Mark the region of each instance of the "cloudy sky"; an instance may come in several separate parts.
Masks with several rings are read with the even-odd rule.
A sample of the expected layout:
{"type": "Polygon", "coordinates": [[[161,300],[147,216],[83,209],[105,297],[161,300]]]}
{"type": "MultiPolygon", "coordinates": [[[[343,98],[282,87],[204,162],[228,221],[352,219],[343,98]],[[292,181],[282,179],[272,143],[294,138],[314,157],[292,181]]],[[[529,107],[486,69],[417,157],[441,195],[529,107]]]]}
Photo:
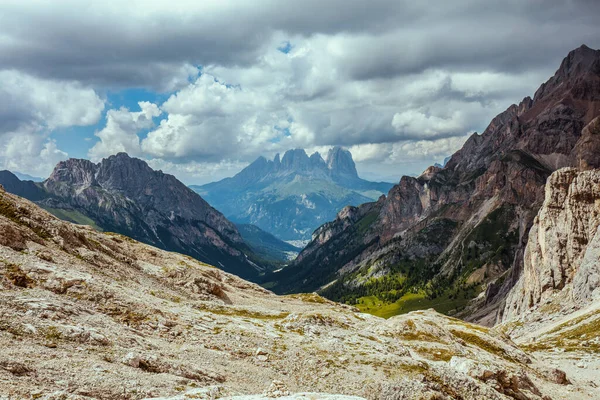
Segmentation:
{"type": "Polygon", "coordinates": [[[362,177],[396,182],[404,174],[415,174],[457,150],[471,132],[483,130],[492,117],[529,94],[552,75],[568,52],[584,43],[593,48],[600,48],[600,0],[421,1],[339,0],[164,1],[144,0],[114,1],[2,0],[0,4],[0,167],[45,178],[57,162],[68,157],[89,158],[95,161],[120,151],[148,160],[152,166],[174,174],[187,183],[204,183],[232,175],[260,155],[270,157],[291,148],[324,151],[336,144],[351,149],[362,177]]]}

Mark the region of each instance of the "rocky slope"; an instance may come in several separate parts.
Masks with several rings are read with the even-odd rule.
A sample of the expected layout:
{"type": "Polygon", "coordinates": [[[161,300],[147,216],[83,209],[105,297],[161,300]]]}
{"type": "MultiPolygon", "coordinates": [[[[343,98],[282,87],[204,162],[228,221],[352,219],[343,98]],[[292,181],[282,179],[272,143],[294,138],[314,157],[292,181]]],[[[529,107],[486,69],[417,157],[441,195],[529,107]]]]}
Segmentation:
{"type": "Polygon", "coordinates": [[[371,201],[389,190],[393,184],[370,182],[359,178],[350,152],[338,147],[330,150],[325,161],[318,152],[308,156],[303,149],[288,150],[280,160],[279,154],[272,161],[261,157],[233,177],[205,185],[191,187],[235,223],[253,224],[283,240],[308,240],[315,229],[324,222],[333,219],[337,212],[347,205],[357,205],[371,201]]]}
{"type": "Polygon", "coordinates": [[[597,133],[598,122],[593,120],[600,115],[600,51],[583,46],[569,53],[553,77],[541,86],[532,99],[527,97],[494,118],[482,134],[473,134],[443,168],[431,167],[417,178],[403,176],[386,198],[339,214],[336,219],[315,231],[312,241],[291,266],[269,277],[277,292],[320,290],[325,296],[363,306],[373,298],[392,307],[390,313],[402,313],[404,306],[431,306],[491,325],[498,320],[503,301],[521,274],[525,246],[533,220],[544,199],[544,184],[552,172],[566,166],[597,166],[600,162],[600,137],[597,133]]]}
{"type": "Polygon", "coordinates": [[[123,152],[95,164],[87,160],[71,159],[58,164],[48,179],[41,183],[22,182],[6,171],[0,177],[0,184],[6,184],[7,190],[24,196],[63,218],[85,224],[94,224],[102,230],[120,233],[164,249],[180,252],[210,263],[247,278],[255,278],[263,268],[247,258],[253,254],[244,242],[235,226],[199,196],[171,175],[152,170],[144,161],[130,157],[123,152]]]}
{"type": "MultiPolygon", "coordinates": [[[[91,228],[60,221],[31,202],[0,190],[0,383],[0,398],[17,399],[28,398],[82,400],[86,399],[197,398],[211,399],[250,394],[257,398],[286,396],[292,393],[315,392],[375,399],[537,399],[598,398],[598,388],[578,374],[569,375],[545,365],[516,346],[500,331],[470,324],[429,311],[417,312],[384,320],[326,300],[316,295],[277,296],[258,286],[183,255],[166,252],[118,234],[101,233],[91,228]]],[[[296,398],[339,398],[343,397],[314,394],[296,398]]]]}

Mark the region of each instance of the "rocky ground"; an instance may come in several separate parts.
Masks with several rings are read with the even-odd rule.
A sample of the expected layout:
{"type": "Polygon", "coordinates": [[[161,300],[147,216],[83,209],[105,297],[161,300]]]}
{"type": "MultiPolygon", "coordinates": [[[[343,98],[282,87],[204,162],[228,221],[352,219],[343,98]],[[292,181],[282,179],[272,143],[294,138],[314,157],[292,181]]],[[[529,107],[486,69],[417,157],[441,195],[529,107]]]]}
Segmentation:
{"type": "Polygon", "coordinates": [[[277,296],[253,284],[179,254],[162,251],[117,234],[100,233],[89,228],[60,221],[28,201],[0,190],[0,399],[68,399],[221,398],[348,398],[355,396],[370,399],[592,399],[600,396],[593,382],[598,362],[579,367],[571,352],[557,352],[544,347],[532,348],[523,342],[525,351],[508,338],[506,331],[516,336],[518,325],[489,329],[428,311],[415,312],[386,320],[357,312],[354,308],[330,302],[316,295],[277,296]]]}

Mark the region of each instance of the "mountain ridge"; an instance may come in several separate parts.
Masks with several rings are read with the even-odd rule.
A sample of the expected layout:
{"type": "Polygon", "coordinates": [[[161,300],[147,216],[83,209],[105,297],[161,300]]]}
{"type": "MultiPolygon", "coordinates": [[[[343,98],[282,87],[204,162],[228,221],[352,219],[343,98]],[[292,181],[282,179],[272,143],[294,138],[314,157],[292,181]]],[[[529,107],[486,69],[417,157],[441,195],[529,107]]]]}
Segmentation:
{"type": "Polygon", "coordinates": [[[189,186],[206,199],[230,219],[237,223],[252,224],[284,240],[295,240],[310,239],[312,232],[321,222],[334,215],[347,204],[356,205],[373,200],[391,188],[392,184],[381,182],[370,182],[360,178],[350,152],[339,147],[330,149],[325,160],[317,151],[309,156],[304,149],[293,149],[286,151],[282,158],[278,153],[271,161],[261,156],[233,177],[200,186],[195,185],[189,186]]]}
{"type": "Polygon", "coordinates": [[[126,153],[119,153],[104,159],[97,164],[85,159],[70,159],[58,163],[49,178],[38,184],[18,181],[16,176],[9,180],[6,171],[0,178],[0,183],[11,183],[6,190],[30,190],[25,194],[49,211],[55,211],[58,215],[73,213],[87,217],[103,230],[118,232],[161,248],[180,252],[225,268],[244,277],[255,278],[263,268],[247,258],[252,253],[233,224],[197,194],[171,175],[151,169],[143,160],[129,157],[126,153]]]}

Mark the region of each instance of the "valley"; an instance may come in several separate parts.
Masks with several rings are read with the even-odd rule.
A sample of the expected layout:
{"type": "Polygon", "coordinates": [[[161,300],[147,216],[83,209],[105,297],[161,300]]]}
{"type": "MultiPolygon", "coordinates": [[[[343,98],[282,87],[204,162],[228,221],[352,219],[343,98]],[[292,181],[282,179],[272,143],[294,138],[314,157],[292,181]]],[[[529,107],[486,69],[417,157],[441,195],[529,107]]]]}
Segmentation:
{"type": "Polygon", "coordinates": [[[334,220],[316,229],[312,240],[289,266],[264,278],[276,293],[316,291],[328,298],[354,305],[374,314],[387,316],[412,310],[419,305],[492,326],[503,318],[505,300],[517,282],[526,260],[529,230],[544,200],[544,188],[549,177],[564,167],[577,167],[583,170],[600,167],[599,149],[600,81],[600,51],[582,46],[568,54],[553,77],[540,87],[533,98],[527,97],[494,118],[482,134],[474,133],[443,167],[432,166],[416,178],[403,176],[386,197],[357,207],[349,206],[340,211],[334,220]]]}

